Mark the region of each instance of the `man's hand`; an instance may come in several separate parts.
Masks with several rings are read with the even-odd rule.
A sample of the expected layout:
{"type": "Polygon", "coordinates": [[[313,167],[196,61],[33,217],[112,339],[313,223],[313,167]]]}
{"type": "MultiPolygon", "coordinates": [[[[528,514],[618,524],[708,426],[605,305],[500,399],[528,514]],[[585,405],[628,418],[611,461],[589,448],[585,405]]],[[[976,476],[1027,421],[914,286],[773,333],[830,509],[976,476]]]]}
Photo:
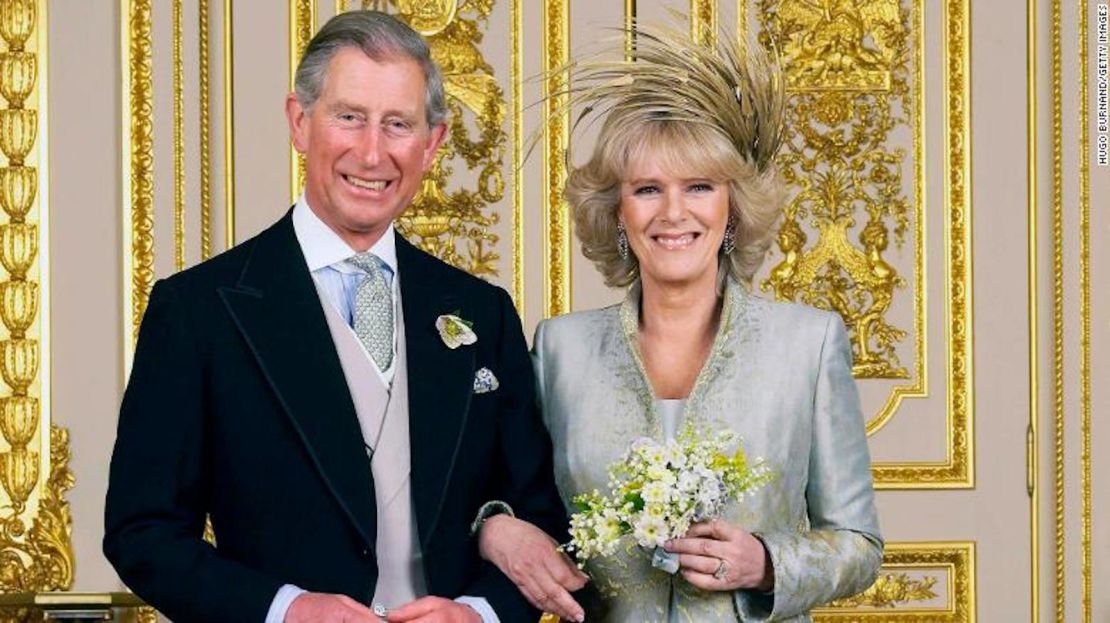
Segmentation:
{"type": "Polygon", "coordinates": [[[380,619],[371,612],[367,607],[345,595],[340,595],[308,592],[297,596],[290,605],[284,619],[285,623],[380,623],[380,619]]]}
{"type": "Polygon", "coordinates": [[[533,606],[572,621],[584,621],[584,610],[571,596],[570,592],[580,590],[590,579],[577,568],[566,555],[557,549],[558,545],[550,536],[532,524],[507,515],[498,515],[485,520],[479,535],[479,550],[482,557],[495,565],[512,580],[533,606]]]}
{"type": "Polygon", "coordinates": [[[468,606],[442,597],[426,596],[415,600],[399,608],[389,611],[386,620],[391,623],[482,623],[482,619],[476,611],[468,606]]]}

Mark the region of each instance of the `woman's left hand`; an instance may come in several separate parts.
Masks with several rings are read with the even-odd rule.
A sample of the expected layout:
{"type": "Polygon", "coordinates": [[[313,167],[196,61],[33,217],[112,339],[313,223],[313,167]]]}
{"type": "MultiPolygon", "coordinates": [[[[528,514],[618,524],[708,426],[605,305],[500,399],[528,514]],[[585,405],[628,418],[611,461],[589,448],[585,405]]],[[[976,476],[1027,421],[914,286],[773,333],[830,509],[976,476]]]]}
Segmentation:
{"type": "Polygon", "coordinates": [[[666,544],[665,551],[679,553],[680,571],[685,579],[694,586],[703,590],[716,591],[730,591],[740,589],[751,589],[770,592],[774,586],[774,572],[769,556],[762,542],[747,531],[719,519],[692,524],[684,538],[674,539],[666,544]]]}

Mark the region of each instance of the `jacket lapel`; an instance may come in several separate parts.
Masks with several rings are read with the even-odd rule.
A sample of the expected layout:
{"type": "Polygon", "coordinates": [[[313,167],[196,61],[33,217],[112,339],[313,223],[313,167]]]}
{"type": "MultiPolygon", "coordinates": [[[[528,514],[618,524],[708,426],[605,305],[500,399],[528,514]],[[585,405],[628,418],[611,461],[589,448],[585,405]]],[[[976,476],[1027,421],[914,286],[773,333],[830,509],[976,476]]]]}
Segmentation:
{"type": "Polygon", "coordinates": [[[370,548],[375,546],[376,526],[373,478],[354,407],[314,284],[295,236],[290,212],[275,225],[258,236],[236,288],[220,288],[221,297],[296,431],[302,439],[312,460],[327,486],[370,548]]]}
{"type": "MultiPolygon", "coordinates": [[[[407,348],[411,461],[413,499],[421,543],[425,550],[438,522],[453,469],[457,461],[472,394],[475,363],[475,346],[463,346],[453,350],[444,344],[435,326],[436,319],[443,314],[455,313],[467,319],[467,312],[459,298],[453,295],[453,282],[444,279],[445,271],[438,271],[435,261],[398,235],[397,254],[407,348]]],[[[474,327],[481,340],[481,327],[474,327]]]]}

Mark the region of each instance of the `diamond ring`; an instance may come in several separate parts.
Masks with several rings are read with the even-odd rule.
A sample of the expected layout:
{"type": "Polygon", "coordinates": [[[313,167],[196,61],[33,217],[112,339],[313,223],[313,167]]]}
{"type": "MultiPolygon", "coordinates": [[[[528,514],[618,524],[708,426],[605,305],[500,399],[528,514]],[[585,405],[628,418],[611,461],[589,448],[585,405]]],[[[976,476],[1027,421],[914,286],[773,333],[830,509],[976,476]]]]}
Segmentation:
{"type": "Polygon", "coordinates": [[[719,564],[715,570],[712,575],[715,579],[720,580],[727,580],[727,576],[729,569],[729,563],[724,559],[720,559],[719,564]]]}

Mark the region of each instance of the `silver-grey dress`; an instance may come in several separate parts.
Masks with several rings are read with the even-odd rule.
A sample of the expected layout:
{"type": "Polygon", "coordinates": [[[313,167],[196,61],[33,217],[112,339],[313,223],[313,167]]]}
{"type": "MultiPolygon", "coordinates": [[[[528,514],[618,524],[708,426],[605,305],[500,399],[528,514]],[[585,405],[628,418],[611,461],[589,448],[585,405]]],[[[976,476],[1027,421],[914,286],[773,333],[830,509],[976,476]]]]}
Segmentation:
{"type": "MultiPolygon", "coordinates": [[[[767,548],[774,567],[775,587],[772,595],[749,591],[705,592],[651,567],[649,556],[628,539],[618,555],[591,561],[587,569],[607,605],[605,620],[616,622],[808,621],[811,608],[866,589],[878,573],[883,549],[873,499],[870,461],[845,328],[839,316],[801,305],[771,302],[750,294],[742,285],[727,282],[720,325],[707,360],[685,402],[682,419],[704,429],[729,428],[742,435],[747,455],[765,460],[777,476],[773,482],[726,509],[725,519],[759,536],[767,548]]],[[[571,497],[583,492],[607,489],[607,467],[639,436],[664,439],[663,424],[637,346],[639,290],[633,286],[623,304],[554,318],[538,325],[533,350],[540,404],[554,444],[555,479],[569,511],[571,497]]]]}

